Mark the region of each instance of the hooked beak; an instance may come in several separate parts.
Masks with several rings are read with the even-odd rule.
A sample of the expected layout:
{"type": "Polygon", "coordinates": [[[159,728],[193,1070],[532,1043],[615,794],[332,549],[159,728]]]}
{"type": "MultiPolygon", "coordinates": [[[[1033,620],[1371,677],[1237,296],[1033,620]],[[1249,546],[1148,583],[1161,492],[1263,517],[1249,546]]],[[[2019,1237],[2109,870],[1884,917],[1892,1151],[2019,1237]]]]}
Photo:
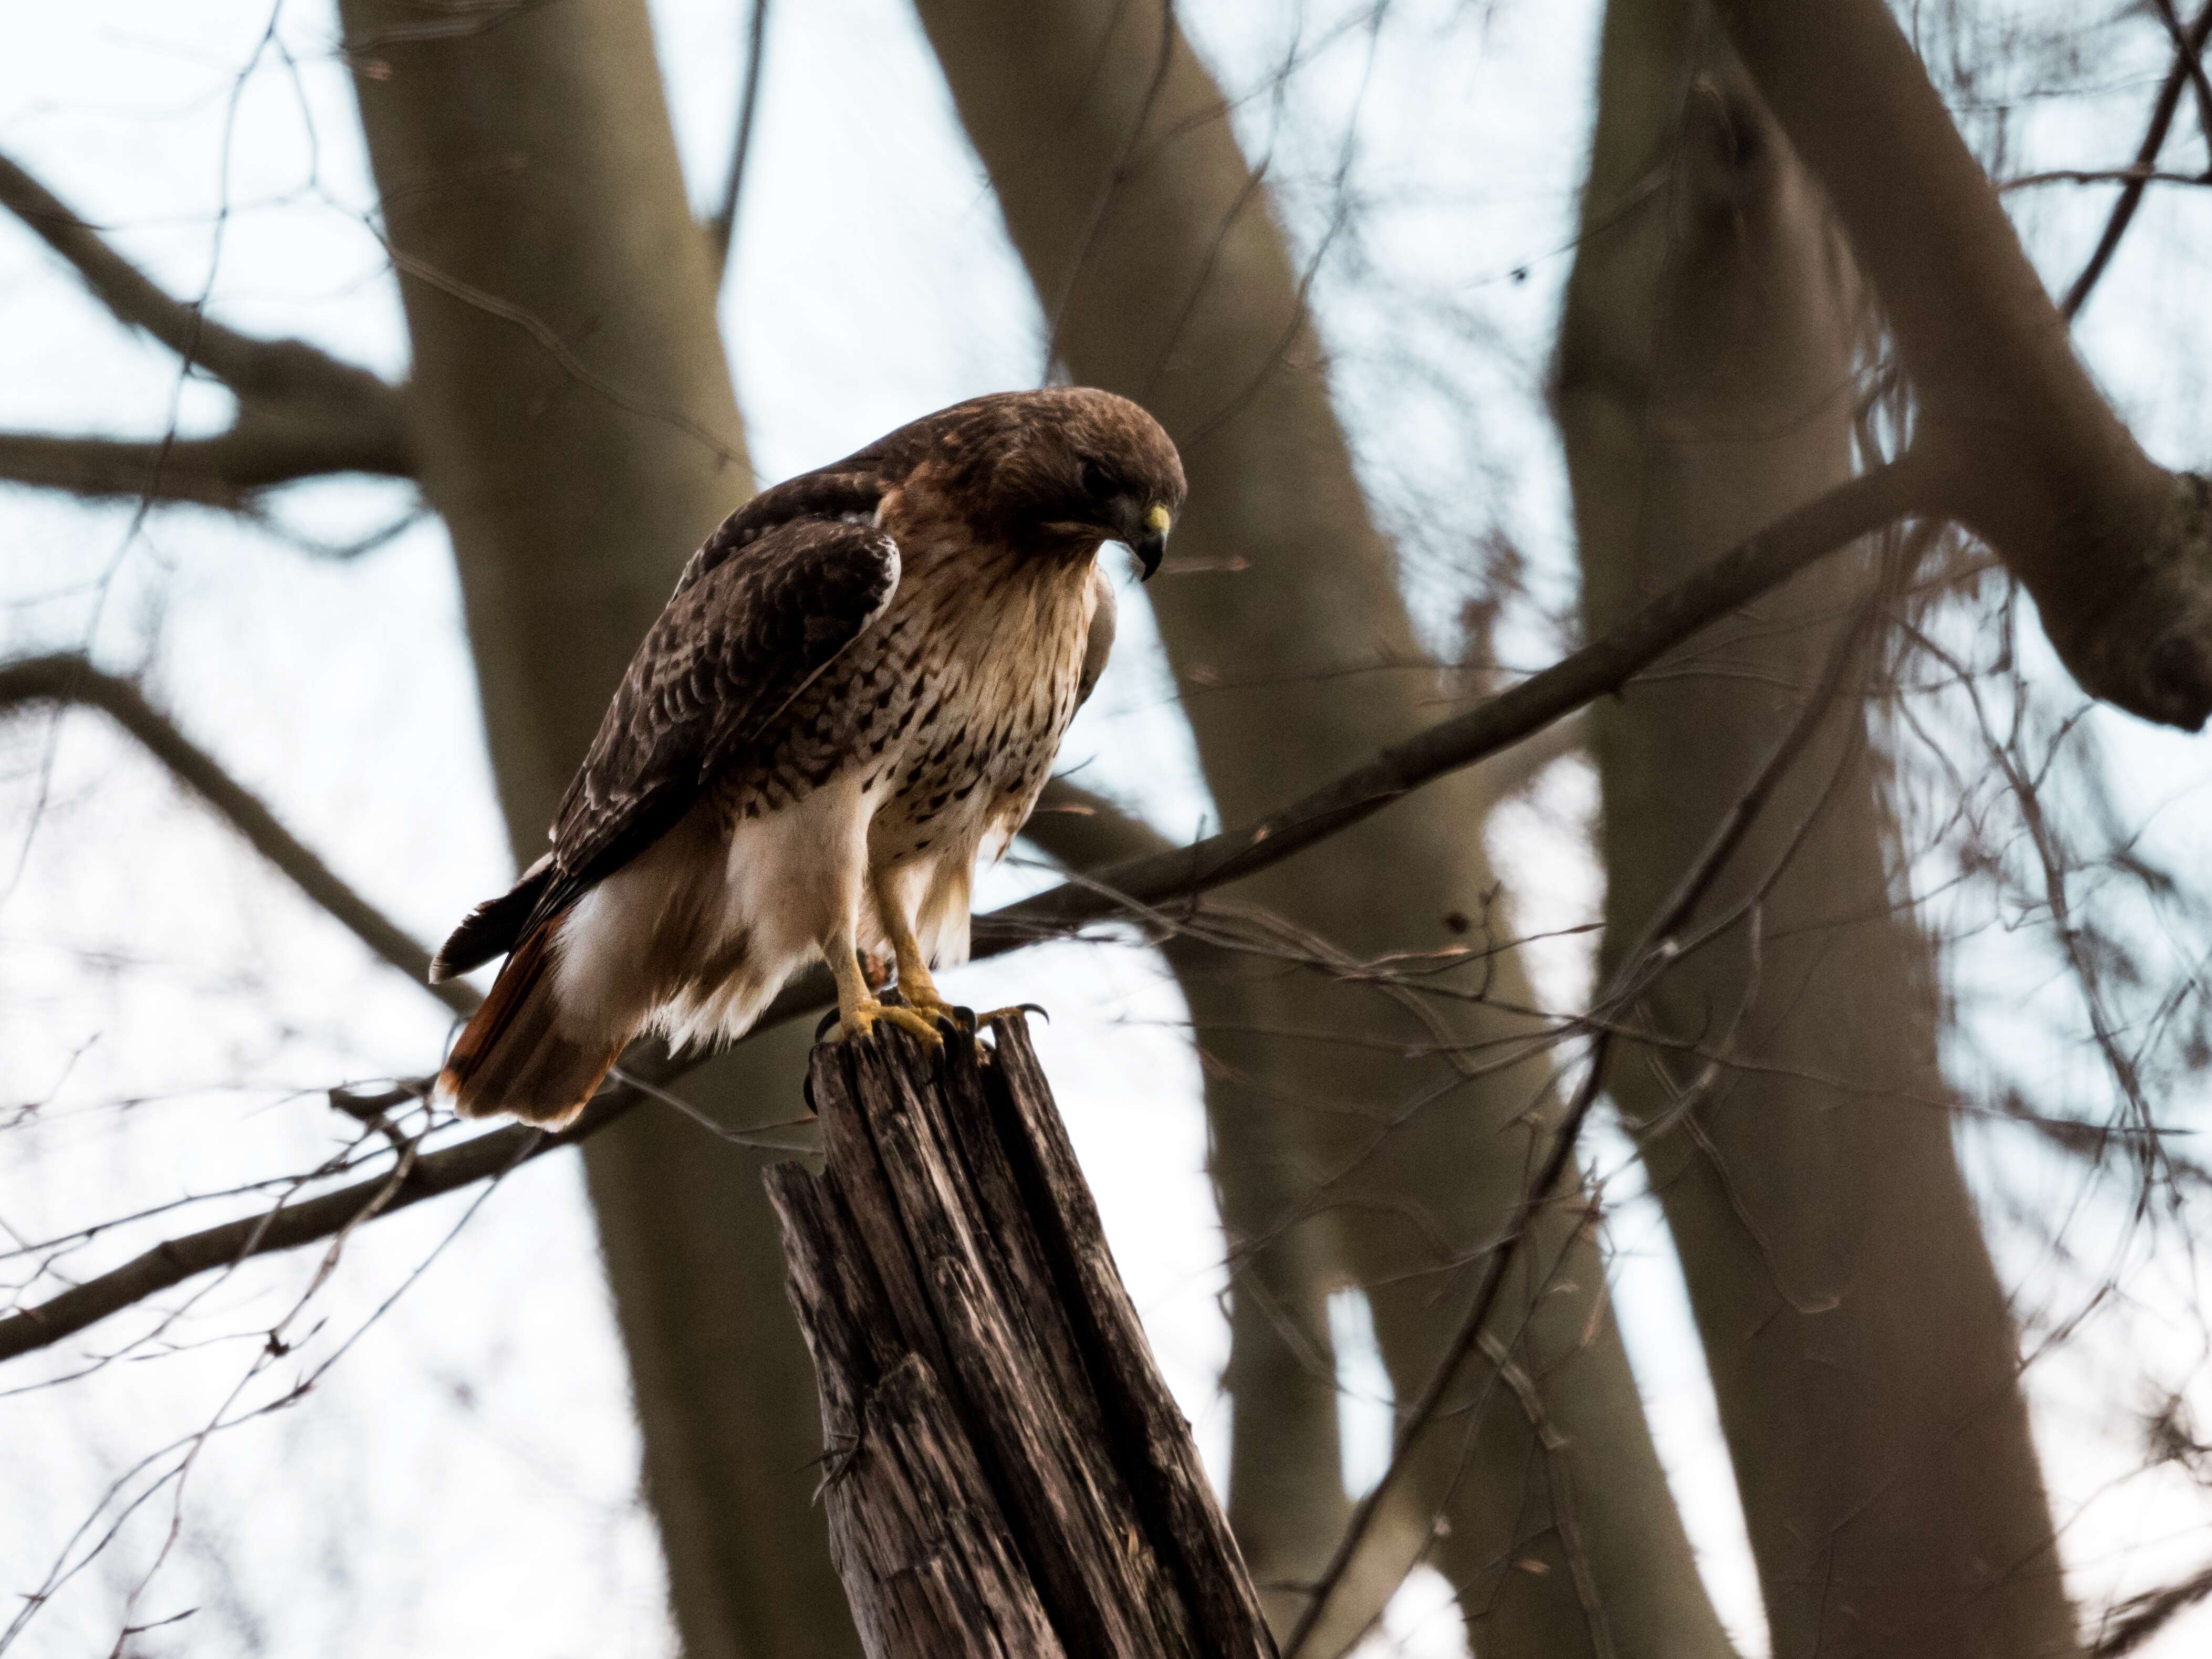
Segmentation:
{"type": "Polygon", "coordinates": [[[1132,539],[1129,544],[1141,567],[1143,580],[1148,581],[1157,570],[1164,555],[1168,537],[1172,523],[1171,514],[1166,507],[1155,505],[1148,510],[1143,520],[1143,534],[1132,539]]]}

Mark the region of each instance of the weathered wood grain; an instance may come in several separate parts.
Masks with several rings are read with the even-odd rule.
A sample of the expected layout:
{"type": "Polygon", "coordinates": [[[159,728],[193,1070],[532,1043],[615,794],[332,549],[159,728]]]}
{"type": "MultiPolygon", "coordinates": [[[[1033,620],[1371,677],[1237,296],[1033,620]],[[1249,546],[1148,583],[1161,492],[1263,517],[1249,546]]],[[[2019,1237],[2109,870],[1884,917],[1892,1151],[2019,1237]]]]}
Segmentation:
{"type": "Polygon", "coordinates": [[[1066,1650],[1054,1634],[953,1409],[926,1361],[888,1338],[894,1324],[889,1302],[864,1253],[854,1250],[850,1217],[830,1185],[787,1164],[767,1172],[770,1198],[784,1226],[787,1277],[818,1366],[829,1447],[824,1473],[831,1558],[847,1589],[865,1650],[875,1659],[926,1654],[955,1659],[1064,1659],[1066,1650]]]}
{"type": "Polygon", "coordinates": [[[817,1176],[788,1164],[769,1172],[769,1194],[785,1227],[787,1285],[817,1364],[829,1455],[823,1487],[834,1554],[869,1653],[890,1659],[1018,1653],[1097,1659],[1270,1659],[1275,1652],[1243,1565],[1124,1290],[1022,1020],[994,1021],[988,1042],[957,1036],[934,1054],[900,1034],[816,1050],[810,1091],[823,1124],[827,1168],[817,1176]]]}
{"type": "Polygon", "coordinates": [[[1000,1139],[1024,1175],[1027,1212],[1039,1227],[1054,1262],[1054,1273],[1086,1351],[1089,1369],[1139,1507],[1192,1610],[1206,1652],[1227,1656],[1273,1654],[1261,1608],[1220,1505],[1204,1474],[1188,1426],[1156,1367],[1137,1312],[1117,1273],[1102,1224],[1022,1018],[997,1024],[997,1085],[990,1091],[1000,1113],[1000,1139]]]}

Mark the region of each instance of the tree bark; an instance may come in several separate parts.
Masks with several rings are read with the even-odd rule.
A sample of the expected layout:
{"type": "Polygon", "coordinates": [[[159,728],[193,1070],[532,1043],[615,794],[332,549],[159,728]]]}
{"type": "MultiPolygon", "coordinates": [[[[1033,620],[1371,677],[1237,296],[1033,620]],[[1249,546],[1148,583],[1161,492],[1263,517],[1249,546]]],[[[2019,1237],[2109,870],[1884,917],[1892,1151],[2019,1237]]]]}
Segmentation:
{"type": "MultiPolygon", "coordinates": [[[[1222,1383],[1232,1403],[1228,1513],[1273,1625],[1286,1630],[1305,1607],[1306,1593],[1352,1512],[1344,1486],[1336,1361],[1327,1300],[1348,1276],[1334,1215],[1302,1213],[1322,1175],[1291,1133],[1285,1114],[1251,1109],[1249,1080],[1232,1073],[1213,1037],[1223,1032],[1282,1031],[1297,1012],[1278,974],[1184,930],[1162,939],[1161,950],[1194,1018],[1206,1012],[1199,1042],[1211,1139],[1209,1158],[1230,1267],[1230,1355],[1222,1383]]],[[[1090,872],[1173,849],[1165,837],[1110,803],[1054,779],[1023,835],[1070,871],[1090,872]]],[[[1318,1647],[1331,1653],[1348,1644],[1388,1601],[1425,1540],[1419,1521],[1401,1507],[1361,1557],[1318,1647]]]]}
{"type": "MultiPolygon", "coordinates": [[[[751,486],[715,317],[708,250],[689,214],[644,7],[635,0],[523,9],[485,30],[426,29],[421,8],[398,0],[344,0],[347,44],[413,346],[409,411],[423,488],[451,529],[495,773],[518,860],[531,860],[632,651],[663,605],[682,560],[751,486]]],[[[772,1226],[751,1160],[672,1112],[653,1107],[591,1139],[584,1160],[644,1433],[647,1484],[665,1551],[677,1622],[691,1659],[850,1653],[856,1644],[809,1499],[818,1437],[805,1354],[779,1293],[772,1226]]],[[[696,1077],[686,1089],[709,1110],[733,1118],[744,1100],[782,1097],[762,1079],[794,1075],[800,1039],[787,1033],[696,1077]]]]}
{"type": "MultiPolygon", "coordinates": [[[[1895,838],[1857,696],[1842,700],[1753,829],[1705,915],[1756,902],[1747,923],[1672,967],[1639,1012],[1662,1037],[1725,1051],[1709,1089],[1685,1050],[1628,1046],[1609,1075],[1613,1095],[1635,1126],[1679,1250],[1713,1376],[1779,1659],[1822,1655],[2069,1654],[2075,1642],[2017,1375],[2018,1343],[1954,1152],[1936,1037],[1939,1012],[1929,945],[1893,904],[1895,838]]],[[[1596,630],[1760,526],[1851,476],[1856,364],[1870,332],[1868,297],[1821,192],[1694,3],[1618,3],[1607,10],[1585,224],[1569,288],[1555,393],[1571,469],[1589,625],[1596,630]],[[1620,208],[1658,169],[1669,181],[1624,217],[1620,208]]],[[[1737,626],[1591,712],[1604,800],[1607,964],[1638,937],[1773,743],[1873,579],[1868,559],[1844,557],[1748,609],[1737,626]]]]}
{"type": "MultiPolygon", "coordinates": [[[[1329,402],[1321,354],[1282,236],[1227,125],[1221,96],[1161,8],[1098,0],[921,0],[923,21],[1073,375],[1144,400],[1178,439],[1193,486],[1175,549],[1223,574],[1180,577],[1151,589],[1218,808],[1233,822],[1412,731],[1432,708],[1426,677],[1387,670],[1346,681],[1331,671],[1420,660],[1389,548],[1372,526],[1329,402]]],[[[1313,1249],[1298,1214],[1334,1214],[1346,1279],[1365,1285],[1400,1397],[1416,1395],[1473,1287],[1462,1264],[1514,1204],[1544,1087],[1536,1061],[1474,1080],[1430,1048],[1439,1033],[1484,1056],[1526,1030],[1510,1016],[1455,1003],[1415,1009],[1385,988],[1350,981],[1345,964],[1462,943],[1449,917],[1504,916],[1479,842],[1485,792],[1464,776],[1397,804],[1287,868],[1237,885],[1239,901],[1288,921],[1329,965],[1273,976],[1274,1029],[1240,1024],[1250,986],[1216,1000],[1201,975],[1185,981],[1205,1054],[1225,1214],[1247,1253],[1281,1237],[1313,1249]],[[1238,1152],[1266,1127],[1289,1159],[1238,1152]],[[1283,1185],[1316,1188],[1287,1209],[1283,1185]]],[[[1603,1293],[1602,1263],[1565,1206],[1536,1259],[1568,1261],[1552,1285],[1519,1285],[1509,1323],[1546,1425],[1534,1424],[1511,1389],[1492,1389],[1424,1459],[1410,1547],[1420,1547],[1431,1514],[1449,1522],[1433,1553],[1460,1590],[1478,1650],[1490,1656],[1601,1651],[1657,1656],[1726,1651],[1662,1476],[1603,1293]]],[[[1308,1578],[1329,1553],[1342,1498],[1313,1483],[1275,1534],[1247,1535],[1262,1582],[1308,1578]]],[[[1249,1472],[1276,1453],[1266,1438],[1313,1415],[1294,1377],[1279,1419],[1237,1401],[1235,1468],[1249,1472]]],[[[1233,1322],[1254,1370],[1297,1363],[1246,1309],[1233,1322]]],[[[1526,981],[1510,956],[1492,964],[1498,998],[1526,1004],[1526,981]]],[[[1310,1305],[1290,1325],[1316,1329],[1310,1305]]]]}
{"type": "Polygon", "coordinates": [[[767,1178],[784,1230],[792,1299],[814,1355],[830,1451],[824,1482],[833,1547],[868,1654],[885,1659],[937,1659],[937,1655],[1064,1653],[1076,1659],[1273,1659],[1273,1645],[1244,1567],[1127,1296],[1022,1020],[993,1021],[994,1048],[957,1033],[934,1055],[901,1035],[817,1049],[809,1087],[828,1147],[823,1174],[780,1164],[767,1178]]]}
{"type": "Polygon", "coordinates": [[[2160,467],[2143,453],[2074,356],[2069,334],[1990,187],[1883,0],[1725,0],[1719,9],[1750,72],[1795,149],[1826,191],[1885,306],[1922,409],[1916,444],[1944,459],[1948,488],[1939,504],[1984,537],[2034,596],[2050,641],[2086,690],[2146,718],[2194,729],[2212,712],[2212,480],[2160,467]]]}

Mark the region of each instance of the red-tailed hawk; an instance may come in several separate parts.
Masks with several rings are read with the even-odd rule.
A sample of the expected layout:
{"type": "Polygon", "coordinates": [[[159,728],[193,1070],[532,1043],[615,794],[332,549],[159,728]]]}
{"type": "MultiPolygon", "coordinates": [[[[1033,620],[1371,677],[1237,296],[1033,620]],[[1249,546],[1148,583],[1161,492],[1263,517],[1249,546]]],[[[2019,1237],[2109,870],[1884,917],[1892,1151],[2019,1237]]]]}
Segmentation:
{"type": "Polygon", "coordinates": [[[627,672],[550,830],[552,846],[507,895],[482,905],[456,928],[431,969],[434,981],[510,953],[488,997],[459,1036],[438,1079],[438,1096],[465,1116],[507,1113],[552,1127],[573,1120],[632,1038],[656,1030],[678,1045],[740,1036],[793,973],[821,952],[836,976],[842,1034],[859,1037],[885,1019],[937,1041],[933,1016],[945,1009],[927,969],[965,959],[974,862],[1001,852],[1030,811],[1069,722],[1102,671],[1114,633],[1114,595],[1096,556],[1106,539],[1127,544],[1151,575],[1186,489],[1174,444],[1136,404],[1096,389],[1061,388],[978,398],[902,428],[842,461],[765,490],[728,519],[695,554],[627,672]],[[889,950],[906,1007],[886,1006],[870,992],[857,952],[889,950]]]}

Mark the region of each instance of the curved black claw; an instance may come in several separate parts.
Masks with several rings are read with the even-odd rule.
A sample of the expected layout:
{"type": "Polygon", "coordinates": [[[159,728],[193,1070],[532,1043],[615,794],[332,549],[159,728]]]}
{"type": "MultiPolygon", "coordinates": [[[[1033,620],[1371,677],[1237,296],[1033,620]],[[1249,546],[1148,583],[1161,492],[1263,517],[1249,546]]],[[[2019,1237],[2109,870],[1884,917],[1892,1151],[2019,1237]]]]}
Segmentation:
{"type": "Polygon", "coordinates": [[[825,1012],[817,1022],[813,1038],[817,1044],[823,1042],[830,1032],[839,1024],[840,1013],[836,1007],[833,1006],[825,1012]]]}
{"type": "Polygon", "coordinates": [[[1018,1013],[1036,1015],[1048,1024],[1051,1019],[1048,1011],[1036,1003],[1024,1002],[991,1010],[979,1016],[972,1016],[981,1024],[1018,1013]]]}

